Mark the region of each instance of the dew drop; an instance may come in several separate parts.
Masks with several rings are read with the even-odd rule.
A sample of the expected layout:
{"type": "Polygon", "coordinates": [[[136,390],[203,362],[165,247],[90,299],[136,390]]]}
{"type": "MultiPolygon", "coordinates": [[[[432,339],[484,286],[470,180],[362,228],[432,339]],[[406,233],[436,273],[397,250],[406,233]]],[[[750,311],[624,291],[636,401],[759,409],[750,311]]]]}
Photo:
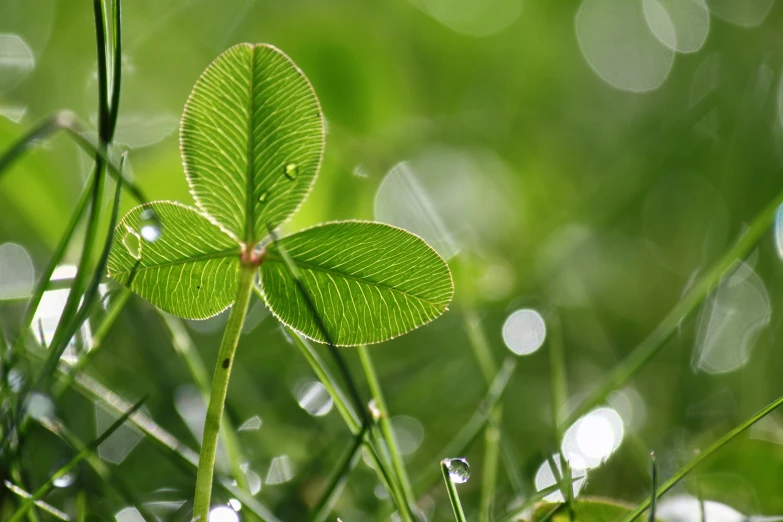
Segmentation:
{"type": "Polygon", "coordinates": [[[140,238],[134,233],[129,231],[123,238],[122,241],[123,245],[126,249],[130,255],[136,259],[141,259],[141,249],[140,238]]]}
{"type": "Polygon", "coordinates": [[[374,421],[378,421],[381,417],[382,413],[375,399],[371,399],[368,404],[368,409],[374,421]]]}
{"type": "Polygon", "coordinates": [[[55,478],[52,482],[53,485],[58,488],[66,488],[71,486],[75,481],[76,477],[75,473],[69,471],[55,478]]]}
{"type": "Polygon", "coordinates": [[[288,163],[285,167],[285,174],[289,179],[294,180],[296,177],[298,173],[298,165],[295,163],[288,163]]]}
{"type": "Polygon", "coordinates": [[[451,481],[457,484],[461,484],[466,482],[469,480],[471,472],[468,462],[465,458],[450,458],[443,461],[449,473],[449,477],[451,481]]]}
{"type": "Polygon", "coordinates": [[[265,203],[268,200],[269,196],[269,192],[267,191],[265,191],[260,195],[259,200],[261,203],[265,203]]]}
{"type": "Polygon", "coordinates": [[[143,239],[149,242],[154,242],[161,236],[162,230],[162,226],[158,218],[153,210],[149,208],[142,210],[140,217],[140,234],[143,239]]]}

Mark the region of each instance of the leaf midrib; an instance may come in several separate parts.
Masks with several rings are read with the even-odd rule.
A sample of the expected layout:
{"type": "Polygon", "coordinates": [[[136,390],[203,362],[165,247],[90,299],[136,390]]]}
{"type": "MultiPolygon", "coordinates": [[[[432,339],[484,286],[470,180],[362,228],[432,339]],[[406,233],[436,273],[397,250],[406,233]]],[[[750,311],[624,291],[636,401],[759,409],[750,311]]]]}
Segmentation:
{"type": "Polygon", "coordinates": [[[246,154],[246,204],[245,237],[246,244],[250,245],[255,243],[255,203],[254,199],[255,171],[255,156],[253,152],[255,143],[255,130],[253,127],[253,121],[255,113],[255,78],[256,46],[251,46],[250,51],[250,73],[248,111],[246,154]]]}
{"type": "MultiPolygon", "coordinates": [[[[409,293],[384,283],[369,281],[341,271],[340,270],[330,269],[311,264],[307,262],[298,260],[294,260],[297,267],[319,272],[338,275],[343,278],[370,285],[378,286],[407,297],[427,304],[438,310],[442,309],[440,303],[434,303],[429,300],[409,293]]],[[[284,262],[281,256],[271,251],[267,251],[267,257],[265,262],[284,262]]]]}
{"type": "MultiPolygon", "coordinates": [[[[162,263],[149,266],[139,266],[135,271],[136,273],[148,270],[165,268],[178,265],[215,259],[234,257],[238,258],[240,251],[238,247],[232,245],[231,249],[227,249],[222,251],[207,253],[195,256],[162,263]]],[[[109,275],[120,275],[129,274],[134,270],[124,270],[119,272],[115,272],[109,275]]]]}

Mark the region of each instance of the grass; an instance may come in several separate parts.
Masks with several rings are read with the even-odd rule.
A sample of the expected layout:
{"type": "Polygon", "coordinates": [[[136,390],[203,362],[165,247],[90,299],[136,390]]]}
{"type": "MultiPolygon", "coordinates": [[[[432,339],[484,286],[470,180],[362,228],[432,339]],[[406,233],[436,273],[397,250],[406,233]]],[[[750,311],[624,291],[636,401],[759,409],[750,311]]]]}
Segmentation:
{"type": "MultiPolygon", "coordinates": [[[[28,347],[28,338],[23,334],[4,351],[4,367],[36,369],[36,375],[17,393],[11,393],[6,370],[2,394],[10,404],[2,423],[6,488],[15,494],[7,500],[14,505],[8,520],[68,519],[47,501],[55,479],[87,462],[103,488],[144,512],[145,508],[132,487],[94,455],[96,448],[124,423],[131,423],[143,432],[165,461],[195,479],[193,516],[207,521],[213,500],[213,483],[221,494],[238,498],[252,516],[273,522],[285,519],[251,495],[241,465],[246,453],[224,410],[235,353],[255,287],[255,271],[243,268],[235,305],[231,310],[218,354],[215,371],[210,382],[198,349],[180,320],[164,315],[161,320],[189,376],[209,402],[200,457],[179,438],[138,410],[142,403],[130,404],[87,374],[132,297],[126,288],[117,292],[93,337],[91,347],[73,367],[59,361],[78,329],[93,316],[99,302],[98,288],[104,279],[122,194],[144,202],[142,191],[125,172],[125,157],[115,165],[108,154],[120,114],[122,75],[122,10],[119,0],[107,4],[95,0],[94,13],[98,67],[98,144],[91,143],[78,123],[65,112],[43,121],[11,146],[0,159],[0,176],[40,139],[62,130],[93,155],[93,169],[46,267],[40,273],[20,323],[20,332],[28,332],[53,272],[70,250],[78,249],[79,263],[63,313],[49,347],[28,347]],[[24,467],[22,455],[35,427],[23,408],[27,398],[34,390],[48,390],[56,402],[73,390],[93,401],[102,401],[122,414],[118,420],[94,441],[84,444],[64,426],[48,426],[50,433],[75,450],[74,456],[33,489],[24,467]],[[219,436],[223,437],[231,463],[231,477],[214,477],[214,464],[219,436]],[[103,215],[108,174],[117,180],[108,218],[103,215]]],[[[522,512],[559,488],[569,507],[574,501],[569,463],[561,453],[564,468],[558,484],[528,496],[524,504],[497,517],[502,466],[518,495],[525,485],[513,451],[514,443],[504,430],[504,396],[516,371],[523,363],[511,356],[498,366],[493,345],[472,305],[464,308],[464,327],[487,392],[474,413],[436,455],[429,455],[425,473],[412,477],[395,436],[388,404],[370,347],[360,346],[357,350],[359,373],[332,340],[301,279],[296,263],[280,248],[286,264],[326,341],[327,360],[304,338],[289,328],[287,334],[314,374],[325,387],[347,431],[346,446],[305,516],[311,521],[322,522],[333,517],[352,477],[357,476],[362,454],[366,452],[376,479],[386,490],[401,519],[408,522],[420,520],[421,499],[437,484],[437,458],[467,454],[483,436],[477,518],[483,522],[515,520],[522,512]],[[370,399],[379,413],[376,419],[367,414],[370,399]],[[362,385],[370,391],[365,398],[362,385]]],[[[568,401],[569,387],[561,320],[555,311],[547,319],[552,438],[559,449],[565,429],[639,374],[655,358],[684,322],[734,269],[738,260],[747,258],[770,227],[783,200],[783,193],[774,197],[754,218],[743,235],[697,281],[656,327],[622,362],[569,413],[563,414],[568,401]]],[[[652,464],[653,493],[623,520],[631,522],[647,512],[654,521],[656,501],[705,461],[783,403],[780,397],[721,437],[659,486],[655,459],[652,464]]],[[[455,521],[467,520],[455,483],[451,480],[446,459],[439,464],[455,521]]],[[[75,501],[77,520],[89,520],[91,509],[88,489],[79,489],[75,501]]],[[[564,508],[556,505],[547,513],[549,518],[564,508]]],[[[270,229],[271,240],[277,244],[275,232],[270,229]]]]}

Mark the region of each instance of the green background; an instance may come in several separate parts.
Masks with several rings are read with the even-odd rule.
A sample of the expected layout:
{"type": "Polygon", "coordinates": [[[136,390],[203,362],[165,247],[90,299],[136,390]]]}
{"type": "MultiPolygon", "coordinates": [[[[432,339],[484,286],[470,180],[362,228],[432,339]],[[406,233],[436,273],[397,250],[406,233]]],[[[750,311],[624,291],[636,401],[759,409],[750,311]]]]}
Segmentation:
{"type": "MultiPolygon", "coordinates": [[[[328,123],[326,154],[314,191],[286,228],[290,232],[325,220],[372,217],[375,194],[384,175],[400,161],[418,160],[462,252],[450,260],[456,283],[455,300],[446,316],[408,335],[372,348],[391,412],[416,418],[423,428],[423,443],[406,459],[412,478],[439,463],[441,450],[476,409],[487,388],[465,333],[464,307],[477,309],[497,360],[511,353],[504,346],[500,327],[513,310],[526,307],[560,315],[571,396],[577,401],[657,325],[697,274],[707,269],[782,188],[783,144],[779,106],[783,5],[776,2],[759,27],[742,27],[711,15],[708,39],[699,52],[678,55],[662,86],[643,95],[612,88],[593,71],[580,50],[574,21],[581,2],[528,0],[506,28],[485,37],[457,33],[406,0],[271,0],[179,1],[125,0],[124,11],[125,76],[119,115],[147,146],[130,148],[133,175],[149,197],[192,203],[183,174],[177,136],[178,119],[194,81],[210,61],[228,46],[242,41],[270,43],[287,52],[313,82],[328,123]],[[435,175],[425,166],[447,154],[454,160],[435,175]],[[703,73],[711,59],[720,63],[705,88],[703,73]]],[[[783,289],[780,260],[770,229],[749,261],[769,297],[770,322],[749,345],[754,349],[743,369],[719,375],[693,371],[691,361],[698,338],[701,310],[685,320],[663,351],[630,383],[643,400],[642,423],[627,427],[623,445],[604,465],[590,473],[585,493],[639,502],[649,491],[647,453],[656,450],[664,478],[704,447],[782,393],[779,304],[783,289]]],[[[271,458],[286,453],[295,467],[294,479],[282,485],[264,485],[258,497],[285,520],[302,520],[351,438],[336,411],[314,418],[299,407],[292,391],[301,380],[315,380],[308,366],[269,315],[241,340],[228,396],[228,413],[236,426],[255,414],[264,421],[260,430],[238,434],[252,469],[264,479],[271,458]]],[[[4,149],[38,121],[62,107],[73,109],[88,123],[95,111],[95,50],[92,7],[88,2],[4,0],[0,8],[0,31],[22,35],[35,53],[35,68],[12,89],[0,95],[0,107],[27,107],[21,123],[0,117],[0,148],[4,149]]],[[[69,139],[59,136],[39,146],[0,178],[0,243],[15,242],[27,248],[39,273],[46,263],[88,174],[89,160],[69,139]]],[[[175,391],[192,381],[151,305],[134,296],[88,372],[128,399],[149,395],[146,407],[155,420],[193,448],[196,443],[174,407],[175,391]]],[[[748,514],[783,514],[783,418],[774,413],[763,440],[744,435],[683,485],[748,514]]],[[[504,400],[504,425],[529,495],[536,469],[553,446],[547,347],[521,359],[504,400]]],[[[117,469],[144,501],[161,488],[175,488],[174,498],[190,499],[194,482],[143,440],[117,469]]],[[[345,522],[381,517],[383,501],[375,497],[376,475],[361,463],[337,507],[345,522]]],[[[69,451],[43,430],[35,430],[25,462],[32,484],[44,480],[69,451]]],[[[57,416],[85,440],[95,437],[94,407],[73,392],[57,405],[57,416]]],[[[467,456],[475,475],[459,489],[470,520],[478,511],[482,453],[480,440],[467,456]]],[[[91,492],[91,509],[109,516],[123,507],[105,498],[85,467],[77,484],[91,492]]],[[[209,368],[213,364],[221,334],[191,332],[209,368]]],[[[24,304],[6,301],[0,309],[0,325],[13,338],[24,304]]],[[[502,513],[518,494],[501,471],[495,512],[502,513]]],[[[451,517],[443,485],[431,490],[435,521],[451,517]]],[[[72,488],[55,491],[49,498],[54,505],[69,506],[72,488]]],[[[361,372],[353,349],[342,349],[357,376],[361,372]]]]}

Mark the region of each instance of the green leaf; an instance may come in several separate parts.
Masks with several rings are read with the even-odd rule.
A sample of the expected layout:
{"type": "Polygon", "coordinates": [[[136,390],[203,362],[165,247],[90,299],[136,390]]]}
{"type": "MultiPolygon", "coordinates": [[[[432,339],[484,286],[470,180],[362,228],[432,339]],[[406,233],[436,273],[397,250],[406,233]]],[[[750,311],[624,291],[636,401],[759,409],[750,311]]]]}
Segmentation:
{"type": "Polygon", "coordinates": [[[311,189],[321,161],[324,144],[324,124],[317,98],[309,82],[298,67],[282,52],[269,45],[239,44],[227,50],[214,60],[198,80],[185,106],[180,133],[182,156],[190,189],[198,207],[232,236],[249,245],[254,245],[267,235],[267,226],[276,227],[294,213],[311,189]]]}
{"type": "MultiPolygon", "coordinates": [[[[453,295],[453,286],[450,271],[444,260],[422,239],[399,228],[379,223],[355,221],[329,223],[305,230],[280,240],[279,245],[292,259],[301,273],[301,280],[334,343],[344,346],[382,342],[405,333],[433,320],[445,311],[453,295]]],[[[316,341],[327,342],[275,244],[269,244],[261,270],[263,292],[270,309],[282,321],[316,341]]]]}
{"type": "Polygon", "coordinates": [[[229,307],[235,299],[241,248],[236,242],[196,210],[174,202],[160,201],[138,206],[129,211],[115,229],[115,235],[108,263],[109,275],[164,311],[189,319],[204,319],[215,315],[229,307]],[[143,237],[153,238],[157,232],[160,236],[152,242],[143,237]],[[156,229],[158,223],[149,216],[157,216],[160,227],[156,229]]]}

